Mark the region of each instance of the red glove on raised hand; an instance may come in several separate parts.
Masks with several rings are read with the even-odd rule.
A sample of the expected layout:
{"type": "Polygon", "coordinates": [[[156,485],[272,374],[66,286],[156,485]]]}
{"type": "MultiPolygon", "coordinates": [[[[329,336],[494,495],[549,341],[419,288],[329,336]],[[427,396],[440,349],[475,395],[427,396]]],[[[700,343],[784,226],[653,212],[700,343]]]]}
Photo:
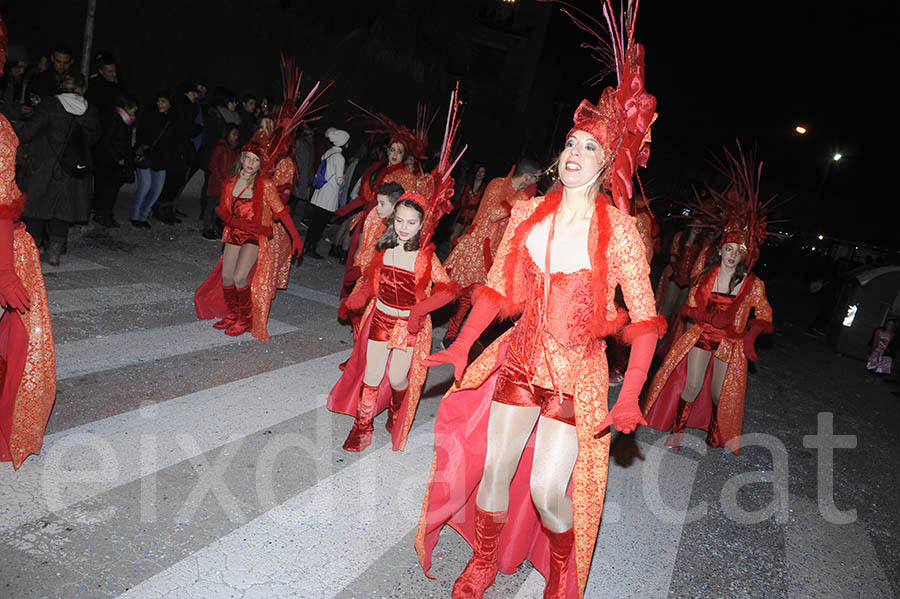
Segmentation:
{"type": "Polygon", "coordinates": [[[658,336],[654,331],[640,335],[634,339],[632,346],[624,379],[617,401],[604,419],[595,429],[595,434],[600,434],[612,424],[619,431],[626,434],[633,432],[640,425],[647,425],[639,406],[639,394],[646,380],[648,371],[656,346],[658,336]]]}
{"type": "Polygon", "coordinates": [[[425,316],[451,302],[458,296],[458,289],[446,289],[434,293],[429,297],[415,305],[411,310],[408,318],[407,329],[410,334],[416,334],[421,330],[425,316]]]}
{"type": "Polygon", "coordinates": [[[13,309],[22,313],[30,309],[30,300],[27,291],[16,273],[14,268],[13,247],[13,222],[9,219],[0,219],[0,307],[13,309]]]}
{"type": "Polygon", "coordinates": [[[290,215],[289,209],[285,208],[283,211],[274,215],[276,219],[280,221],[285,227],[292,241],[292,256],[299,257],[303,252],[303,242],[296,228],[290,215]]]}
{"type": "Polygon", "coordinates": [[[475,303],[462,329],[453,344],[446,350],[440,351],[425,358],[422,363],[428,367],[443,364],[452,364],[454,368],[454,379],[460,380],[467,365],[469,352],[474,343],[491,323],[499,312],[499,308],[483,299],[475,303]]]}
{"type": "Polygon", "coordinates": [[[749,330],[744,334],[743,343],[745,356],[751,361],[756,361],[758,358],[755,348],[755,343],[759,334],[771,328],[771,324],[765,321],[755,319],[750,322],[749,330]]]}

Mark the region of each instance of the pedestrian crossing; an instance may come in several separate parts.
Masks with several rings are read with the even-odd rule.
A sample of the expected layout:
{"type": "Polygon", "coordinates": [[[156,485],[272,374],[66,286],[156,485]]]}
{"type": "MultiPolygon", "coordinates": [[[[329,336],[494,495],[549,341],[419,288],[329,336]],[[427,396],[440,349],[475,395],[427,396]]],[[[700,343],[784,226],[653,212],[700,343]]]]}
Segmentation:
{"type": "MultiPolygon", "coordinates": [[[[434,580],[427,579],[418,566],[412,544],[432,457],[433,425],[439,397],[450,381],[450,368],[433,368],[405,452],[393,452],[379,416],[373,445],[360,455],[339,449],[353,419],[329,412],[324,406],[327,393],[341,373],[336,366],[349,356],[349,348],[331,340],[351,333],[334,320],[307,321],[310,314],[330,314],[338,298],[305,280],[307,265],[292,273],[291,288],[276,297],[269,326],[272,342],[230,337],[191,317],[189,295],[183,284],[170,284],[151,269],[144,280],[115,282],[115,269],[136,271],[128,253],[103,264],[79,257],[76,245],[65,258],[81,268],[59,271],[48,294],[52,310],[64,327],[75,327],[69,317],[91,310],[99,330],[89,335],[61,333],[57,351],[61,405],[74,396],[78,381],[121,380],[122,398],[98,383],[95,388],[106,395],[84,403],[122,402],[112,415],[92,417],[59,405],[41,455],[29,458],[19,471],[0,467],[0,597],[257,598],[445,597],[472,550],[449,527],[435,549],[434,580]],[[147,383],[127,384],[150,373],[159,378],[161,363],[171,380],[202,375],[198,390],[161,396],[147,383]],[[115,316],[123,310],[146,311],[151,305],[179,312],[173,318],[122,333],[115,316]],[[67,287],[65,276],[87,270],[90,263],[105,272],[95,287],[67,287]],[[290,344],[305,344],[301,358],[274,359],[290,344]],[[209,356],[217,366],[198,368],[189,356],[209,356]],[[218,376],[243,369],[255,372],[235,379],[218,376]]],[[[586,597],[892,597],[892,583],[880,553],[861,522],[848,526],[825,525],[811,500],[794,496],[788,524],[773,527],[783,548],[786,588],[768,588],[758,580],[706,581],[703,570],[675,576],[682,554],[716,535],[684,520],[706,482],[704,457],[690,450],[676,454],[661,447],[657,432],[643,430],[614,442],[605,509],[586,597]],[[847,581],[835,573],[850,571],[847,581]]],[[[487,599],[541,597],[544,579],[525,563],[514,576],[499,576],[487,599]]],[[[727,578],[734,555],[724,555],[709,570],[727,578]]],[[[336,291],[340,268],[331,270],[336,291]]]]}

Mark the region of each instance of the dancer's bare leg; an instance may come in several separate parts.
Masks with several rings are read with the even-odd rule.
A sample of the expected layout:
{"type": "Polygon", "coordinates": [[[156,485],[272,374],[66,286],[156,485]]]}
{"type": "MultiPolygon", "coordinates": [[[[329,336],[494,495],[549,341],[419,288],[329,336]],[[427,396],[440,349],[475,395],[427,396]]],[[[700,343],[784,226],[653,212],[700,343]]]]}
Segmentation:
{"type": "Polygon", "coordinates": [[[709,351],[704,350],[694,347],[689,352],[687,358],[687,373],[685,387],[681,395],[685,402],[693,403],[700,393],[707,368],[712,355],[709,351]]]}

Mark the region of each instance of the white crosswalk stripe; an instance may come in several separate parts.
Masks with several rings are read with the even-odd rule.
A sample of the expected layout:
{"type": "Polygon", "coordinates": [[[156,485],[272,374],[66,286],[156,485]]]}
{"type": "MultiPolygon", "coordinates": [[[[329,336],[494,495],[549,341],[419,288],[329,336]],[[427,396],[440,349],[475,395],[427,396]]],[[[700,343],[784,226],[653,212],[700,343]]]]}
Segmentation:
{"type": "Polygon", "coordinates": [[[190,297],[192,293],[176,291],[161,284],[149,283],[137,283],[133,284],[81,289],[73,289],[53,290],[48,295],[50,310],[52,316],[65,313],[98,309],[106,309],[122,306],[170,301],[190,297]]]}
{"type": "MultiPolygon", "coordinates": [[[[237,337],[225,335],[220,331],[212,328],[208,321],[193,321],[188,323],[67,342],[56,345],[57,375],[58,380],[153,361],[197,351],[244,342],[253,339],[247,334],[237,337]]],[[[271,319],[267,322],[270,337],[298,330],[293,326],[271,319]]]]}

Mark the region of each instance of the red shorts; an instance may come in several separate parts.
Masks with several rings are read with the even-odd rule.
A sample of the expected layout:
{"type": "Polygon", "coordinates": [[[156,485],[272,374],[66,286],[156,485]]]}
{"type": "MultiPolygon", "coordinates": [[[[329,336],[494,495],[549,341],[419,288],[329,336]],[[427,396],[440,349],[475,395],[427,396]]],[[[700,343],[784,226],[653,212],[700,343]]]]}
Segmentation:
{"type": "Polygon", "coordinates": [[[259,245],[257,235],[232,226],[225,237],[224,241],[230,244],[240,246],[247,244],[259,245]]]}
{"type": "MultiPolygon", "coordinates": [[[[409,317],[401,317],[389,315],[376,308],[373,309],[368,340],[383,342],[389,342],[394,328],[399,321],[401,325],[405,327],[409,317]]],[[[416,336],[410,335],[406,346],[410,346],[415,344],[416,336]]]]}
{"type": "Polygon", "coordinates": [[[522,363],[513,352],[509,351],[500,369],[492,401],[508,405],[540,408],[540,415],[574,426],[575,422],[574,402],[571,394],[563,394],[560,402],[560,394],[554,390],[536,386],[530,383],[527,371],[522,363]]]}

